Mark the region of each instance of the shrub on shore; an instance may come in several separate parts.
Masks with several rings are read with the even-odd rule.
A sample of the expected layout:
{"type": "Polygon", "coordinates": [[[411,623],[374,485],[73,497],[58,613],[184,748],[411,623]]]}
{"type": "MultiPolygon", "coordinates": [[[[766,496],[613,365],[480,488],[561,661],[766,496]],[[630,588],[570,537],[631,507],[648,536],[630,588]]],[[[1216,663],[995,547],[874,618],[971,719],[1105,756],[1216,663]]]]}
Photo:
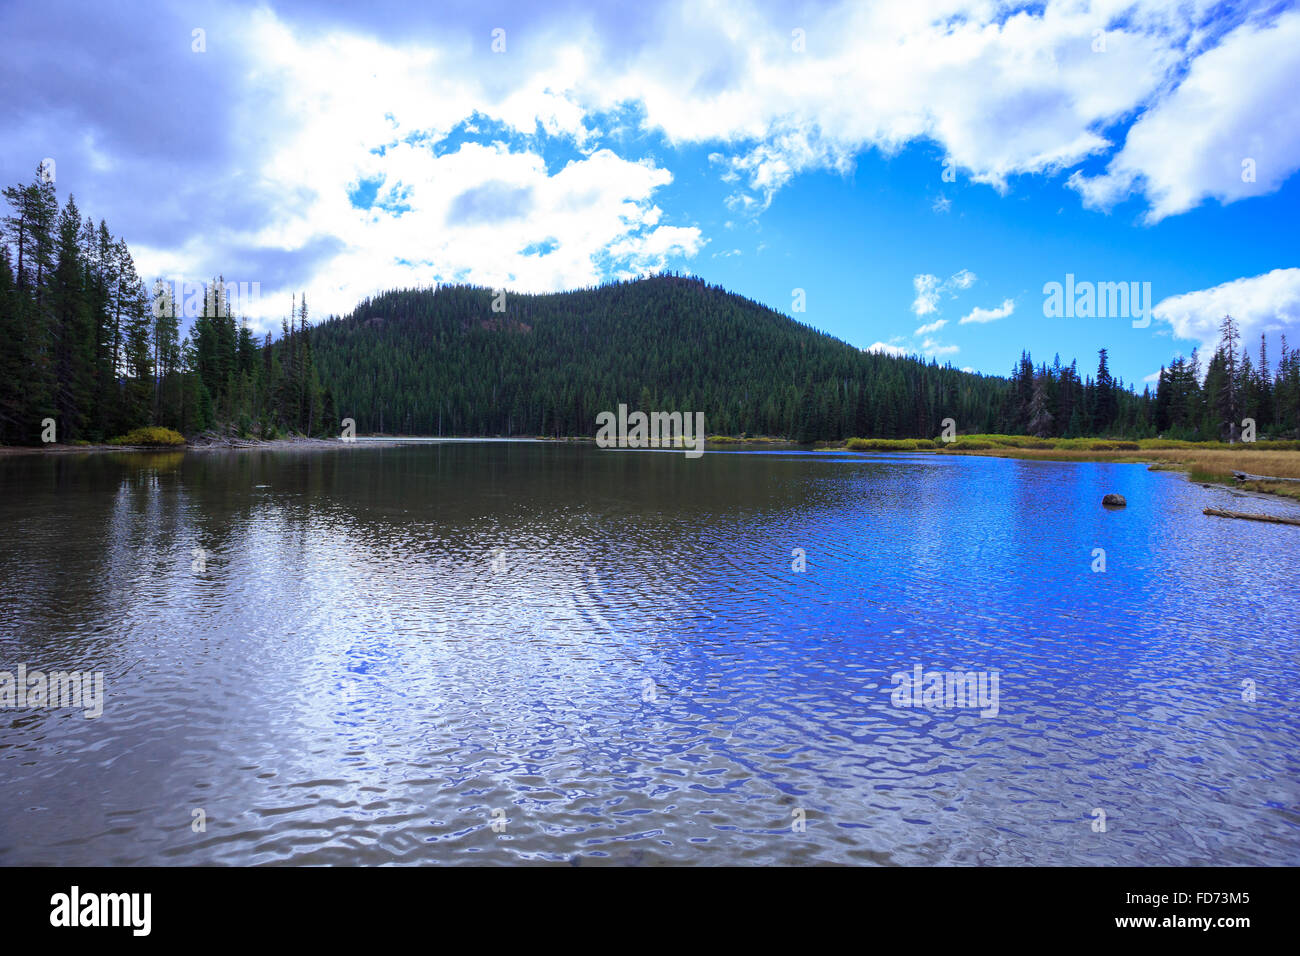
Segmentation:
{"type": "Polygon", "coordinates": [[[148,426],[134,429],[125,435],[109,439],[108,444],[128,446],[177,446],[186,444],[184,437],[172,429],[154,426],[148,426]]]}
{"type": "Polygon", "coordinates": [[[876,439],[850,438],[844,444],[846,449],[856,451],[911,451],[932,449],[936,446],[933,441],[926,439],[876,439]]]}
{"type": "Polygon", "coordinates": [[[1054,447],[1057,440],[1040,438],[1032,436],[1006,435],[995,434],[970,434],[958,436],[955,442],[945,443],[950,447],[963,442],[974,443],[990,448],[997,446],[1017,448],[1049,449],[1054,447]]]}

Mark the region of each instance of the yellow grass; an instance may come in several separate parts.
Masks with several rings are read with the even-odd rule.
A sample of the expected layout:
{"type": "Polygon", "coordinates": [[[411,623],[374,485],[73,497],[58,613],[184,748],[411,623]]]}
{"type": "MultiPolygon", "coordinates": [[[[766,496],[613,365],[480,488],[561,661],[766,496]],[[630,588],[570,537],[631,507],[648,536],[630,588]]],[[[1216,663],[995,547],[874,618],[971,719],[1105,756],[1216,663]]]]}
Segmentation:
{"type": "Polygon", "coordinates": [[[1141,452],[1142,457],[1159,461],[1171,461],[1200,472],[1230,477],[1233,470],[1276,477],[1300,479],[1300,451],[1243,451],[1178,449],[1174,450],[1151,450],[1141,452]]]}
{"type": "Polygon", "coordinates": [[[1237,471],[1282,478],[1300,478],[1300,450],[1247,450],[1243,448],[1203,447],[1190,444],[1181,448],[1144,448],[1137,450],[1087,450],[1067,448],[1042,449],[999,446],[976,450],[949,450],[943,453],[1063,461],[1147,462],[1154,468],[1188,471],[1194,479],[1234,485],[1248,490],[1264,492],[1300,499],[1300,485],[1281,482],[1236,482],[1232,473],[1237,471]]]}

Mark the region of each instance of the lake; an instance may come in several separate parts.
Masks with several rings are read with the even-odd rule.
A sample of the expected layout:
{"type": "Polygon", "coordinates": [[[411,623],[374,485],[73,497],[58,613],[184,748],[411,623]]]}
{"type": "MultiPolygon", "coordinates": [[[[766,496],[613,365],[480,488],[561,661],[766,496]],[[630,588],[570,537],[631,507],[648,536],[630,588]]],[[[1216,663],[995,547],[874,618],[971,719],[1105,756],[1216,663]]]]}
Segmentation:
{"type": "Polygon", "coordinates": [[[634,452],[549,442],[458,442],[345,448],[22,456],[0,459],[0,671],[101,672],[103,712],[52,706],[0,709],[0,864],[276,864],[487,863],[626,864],[1300,864],[1300,528],[1202,516],[1205,505],[1297,515],[1294,502],[1243,498],[1139,465],[1058,463],[934,455],[871,456],[793,451],[634,452]],[[982,700],[900,694],[910,678],[938,673],[978,674],[982,700]],[[1126,495],[1125,510],[1101,508],[1106,492],[1126,495]]]}

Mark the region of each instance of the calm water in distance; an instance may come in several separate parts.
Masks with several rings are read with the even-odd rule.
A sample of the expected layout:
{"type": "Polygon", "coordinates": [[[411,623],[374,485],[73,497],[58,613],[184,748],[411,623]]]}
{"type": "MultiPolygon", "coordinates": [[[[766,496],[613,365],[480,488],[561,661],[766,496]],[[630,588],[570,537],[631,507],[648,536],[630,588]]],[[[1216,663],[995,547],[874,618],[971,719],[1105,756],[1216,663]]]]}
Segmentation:
{"type": "Polygon", "coordinates": [[[1203,517],[1205,505],[1297,515],[1291,502],[1241,498],[1141,466],[799,452],[631,452],[549,443],[458,443],[336,449],[0,458],[0,669],[103,670],[107,700],[98,720],[71,709],[0,709],[0,864],[752,863],[985,864],[1300,864],[1300,528],[1203,517]],[[998,672],[999,711],[894,707],[891,675],[914,668],[998,672]],[[1128,497],[1122,512],[1099,506],[1112,490],[1128,497]]]}

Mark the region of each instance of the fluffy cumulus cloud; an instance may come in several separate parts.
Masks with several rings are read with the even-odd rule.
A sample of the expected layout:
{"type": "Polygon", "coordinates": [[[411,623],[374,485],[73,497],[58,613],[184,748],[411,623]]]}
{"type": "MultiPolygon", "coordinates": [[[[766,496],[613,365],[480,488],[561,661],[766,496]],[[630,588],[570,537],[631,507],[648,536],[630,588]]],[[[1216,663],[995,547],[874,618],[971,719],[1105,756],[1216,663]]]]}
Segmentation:
{"type": "Polygon", "coordinates": [[[1226,35],[1218,46],[1193,59],[1185,77],[1169,94],[1152,105],[1130,128],[1124,143],[1101,176],[1088,177],[1076,171],[1069,180],[1090,207],[1108,208],[1139,190],[1151,201],[1145,218],[1151,223],[1189,210],[1208,198],[1229,202],[1271,192],[1300,167],[1300,39],[1300,11],[1291,10],[1272,20],[1248,21],[1226,35]]]}
{"type": "Polygon", "coordinates": [[[952,344],[945,344],[931,338],[925,338],[921,344],[920,351],[928,357],[932,357],[936,358],[954,355],[959,351],[959,346],[952,344]]]}
{"type": "Polygon", "coordinates": [[[649,44],[626,62],[629,68],[603,89],[605,100],[636,96],[645,106],[644,120],[676,142],[726,141],[734,148],[718,158],[737,185],[732,207],[760,213],[795,175],[810,169],[852,170],[854,156],[869,148],[891,154],[914,142],[934,142],[954,171],[1004,192],[1015,175],[1065,173],[1091,160],[1113,158],[1114,166],[1105,176],[1072,180],[1089,203],[1112,202],[1131,194],[1146,196],[1156,217],[1185,209],[1212,195],[1230,199],[1256,194],[1219,183],[1225,150],[1237,154],[1249,144],[1269,160],[1255,190],[1271,190],[1300,163],[1294,116],[1267,113],[1295,85],[1300,56],[1291,14],[1266,1],[1226,8],[1203,1],[1177,5],[1159,0],[1052,0],[1040,5],[951,0],[898,4],[833,4],[803,8],[797,15],[735,0],[696,11],[689,24],[671,7],[659,15],[671,52],[649,44]],[[1174,182],[1191,146],[1195,153],[1187,183],[1174,182]],[[1256,71],[1245,83],[1236,80],[1243,66],[1256,71]],[[1138,125],[1125,140],[1125,127],[1138,117],[1138,125]]]}
{"type": "Polygon", "coordinates": [[[913,312],[920,317],[937,311],[941,284],[937,276],[929,274],[919,274],[914,277],[913,282],[916,296],[911,307],[913,312]]]}
{"type": "Polygon", "coordinates": [[[1011,315],[1014,311],[1015,305],[1013,300],[1008,298],[1004,300],[1001,306],[991,309],[977,307],[959,320],[959,325],[988,323],[1011,315]]]}
{"type": "Polygon", "coordinates": [[[633,82],[645,90],[646,119],[678,142],[720,137],[742,147],[726,161],[743,186],[734,201],[754,211],[766,208],[776,190],[807,169],[850,170],[854,155],[869,147],[892,153],[917,140],[939,143],[952,165],[976,180],[1005,190],[1011,175],[1062,170],[1112,145],[1098,129],[1119,119],[1155,92],[1182,56],[1175,47],[1180,32],[1164,13],[1130,12],[1108,36],[1106,57],[1092,52],[1093,33],[1116,24],[1132,4],[1102,0],[1096,3],[1050,2],[1038,11],[976,0],[935,0],[905,4],[832,4],[804,8],[796,15],[743,2],[713,4],[692,26],[693,43],[730,47],[741,32],[749,50],[732,65],[731,83],[707,83],[716,56],[655,61],[647,50],[614,95],[630,95],[633,82]],[[799,37],[789,28],[797,18],[799,37]]]}
{"type": "MultiPolygon", "coordinates": [[[[946,294],[952,297],[961,291],[969,289],[977,280],[976,274],[966,269],[962,270],[945,280],[931,274],[919,274],[913,277],[915,296],[911,309],[918,317],[937,312],[941,298],[946,294]]],[[[941,321],[936,325],[920,327],[916,334],[920,335],[942,328],[945,322],[941,321]]]]}
{"type": "Polygon", "coordinates": [[[1254,353],[1263,334],[1272,350],[1270,364],[1276,363],[1281,336],[1290,332],[1289,345],[1295,347],[1300,341],[1300,267],[1274,270],[1258,276],[1238,279],[1209,288],[1166,298],[1153,307],[1153,315],[1159,321],[1168,323],[1176,339],[1189,341],[1208,355],[1218,344],[1220,323],[1225,315],[1232,315],[1242,332],[1242,344],[1254,353]]]}
{"type": "MultiPolygon", "coordinates": [[[[376,38],[366,23],[347,29],[329,20],[300,22],[265,7],[242,9],[211,6],[187,16],[168,8],[133,32],[95,10],[54,9],[49,18],[0,13],[0,21],[32,40],[2,78],[4,88],[16,88],[21,74],[53,77],[0,125],[16,155],[57,155],[60,183],[75,179],[80,202],[129,236],[141,275],[197,281],[223,273],[227,281],[258,283],[262,297],[242,304],[256,326],[274,328],[295,290],[310,288],[315,313],[348,311],[364,296],[390,288],[456,281],[527,291],[550,291],[639,275],[696,255],[707,241],[693,223],[669,221],[655,197],[673,181],[673,171],[650,155],[627,155],[596,141],[588,113],[570,92],[584,82],[583,34],[550,24],[548,42],[527,47],[507,58],[455,31],[438,39],[376,38]],[[126,89],[98,101],[92,67],[105,48],[160,63],[172,86],[133,80],[138,71],[117,67],[126,89]],[[87,47],[85,57],[66,55],[79,36],[87,47]],[[94,29],[78,28],[75,19],[84,14],[94,29]],[[71,68],[52,70],[56,58],[71,68]]],[[[30,169],[5,167],[9,180],[30,178],[30,169]]]]}
{"type": "MultiPolygon", "coordinates": [[[[192,276],[239,258],[239,248],[302,250],[331,237],[334,241],[299,280],[310,278],[317,310],[344,312],[364,296],[387,288],[455,281],[526,291],[554,291],[662,269],[670,257],[693,257],[705,243],[698,227],[666,223],[653,195],[672,181],[672,172],[649,159],[633,160],[589,143],[581,113],[565,97],[527,85],[494,98],[454,65],[457,57],[422,47],[396,48],[349,35],[302,36],[266,10],[241,34],[252,41],[259,75],[272,78],[287,101],[279,135],[257,159],[256,182],[275,196],[297,197],[259,227],[197,233],[178,246],[139,245],[137,254],[145,274],[192,276]],[[519,137],[519,128],[566,138],[574,155],[549,165],[537,136],[519,137]]],[[[283,312],[289,289],[273,275],[261,309],[268,318],[283,312]]]]}
{"type": "MultiPolygon", "coordinates": [[[[1265,2],[1228,7],[1202,1],[1054,0],[1031,5],[975,0],[790,5],[749,0],[599,6],[561,0],[543,7],[486,0],[438,5],[336,5],[297,0],[252,4],[157,4],[129,20],[102,3],[17,1],[0,7],[0,35],[23,38],[0,63],[5,181],[27,178],[40,157],[53,155],[83,204],[130,238],[144,273],[201,277],[216,272],[264,283],[268,314],[281,315],[292,288],[318,288],[317,309],[346,310],[362,295],[388,287],[455,280],[542,291],[632,275],[697,256],[709,238],[668,203],[683,147],[704,147],[734,217],[760,216],[794,177],[815,169],[851,174],[858,155],[926,143],[945,162],[967,179],[1006,192],[1020,175],[1067,176],[1089,206],[1107,207],[1137,194],[1160,219],[1214,197],[1225,202],[1273,190],[1300,165],[1300,12],[1265,2]],[[1255,181],[1241,180],[1244,158],[1255,160],[1255,181]],[[493,52],[491,30],[498,23],[504,50],[493,52]],[[196,29],[204,30],[204,51],[191,48],[196,29]]],[[[935,313],[946,283],[930,275],[911,308],[918,317],[935,313]]],[[[946,291],[966,289],[974,276],[954,277],[946,291]]]]}
{"type": "Polygon", "coordinates": [[[907,348],[894,344],[877,341],[863,350],[867,352],[899,357],[915,354],[916,350],[907,348]]]}

